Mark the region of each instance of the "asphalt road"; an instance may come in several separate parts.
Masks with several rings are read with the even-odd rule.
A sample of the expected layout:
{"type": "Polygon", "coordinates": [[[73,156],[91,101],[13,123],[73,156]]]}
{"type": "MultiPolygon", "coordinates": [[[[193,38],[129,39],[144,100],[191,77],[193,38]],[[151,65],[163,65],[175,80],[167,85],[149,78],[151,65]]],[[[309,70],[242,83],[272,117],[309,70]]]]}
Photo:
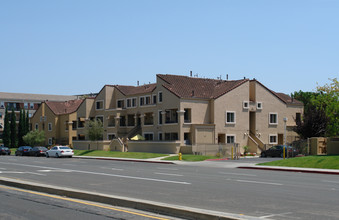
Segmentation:
{"type": "Polygon", "coordinates": [[[152,213],[143,212],[136,210],[112,206],[80,200],[72,199],[41,193],[13,188],[0,185],[0,219],[5,220],[27,219],[42,220],[50,219],[51,220],[69,219],[76,220],[106,220],[110,219],[123,220],[170,220],[170,218],[164,216],[156,215],[152,213]]]}
{"type": "Polygon", "coordinates": [[[206,167],[201,164],[197,166],[171,165],[130,162],[90,160],[80,159],[19,157],[9,156],[0,158],[0,176],[14,178],[53,185],[63,186],[83,190],[133,198],[210,210],[258,217],[264,219],[339,219],[339,177],[334,175],[313,174],[255,170],[248,170],[220,167],[220,161],[215,162],[216,166],[212,166],[213,162],[208,162],[206,167]]]}

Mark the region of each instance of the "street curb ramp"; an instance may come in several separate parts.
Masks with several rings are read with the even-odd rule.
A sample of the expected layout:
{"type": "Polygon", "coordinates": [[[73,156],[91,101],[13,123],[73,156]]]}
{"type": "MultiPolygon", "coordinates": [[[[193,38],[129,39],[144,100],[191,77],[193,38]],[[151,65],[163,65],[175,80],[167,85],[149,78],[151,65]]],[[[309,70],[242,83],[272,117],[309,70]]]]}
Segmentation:
{"type": "Polygon", "coordinates": [[[101,203],[110,205],[123,207],[135,209],[169,216],[187,219],[216,220],[230,220],[253,219],[258,219],[251,217],[228,213],[218,212],[188,207],[179,206],[145,200],[128,198],[128,197],[115,196],[93,192],[89,192],[62,187],[58,187],[56,186],[30,182],[14,179],[0,177],[0,184],[8,186],[30,190],[72,198],[101,203]]]}

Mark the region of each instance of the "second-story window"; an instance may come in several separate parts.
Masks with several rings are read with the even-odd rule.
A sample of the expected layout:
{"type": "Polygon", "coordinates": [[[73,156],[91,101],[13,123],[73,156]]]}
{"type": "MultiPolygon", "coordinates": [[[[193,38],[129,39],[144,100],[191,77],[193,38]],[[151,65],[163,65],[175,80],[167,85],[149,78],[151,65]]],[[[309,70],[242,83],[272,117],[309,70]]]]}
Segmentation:
{"type": "Polygon", "coordinates": [[[103,109],[103,101],[97,101],[96,104],[96,110],[100,110],[103,109]]]}
{"type": "Polygon", "coordinates": [[[278,114],[276,113],[269,113],[269,124],[272,125],[277,125],[278,123],[278,114]]]}
{"type": "Polygon", "coordinates": [[[26,101],[24,104],[24,109],[28,109],[28,103],[26,101]]]}
{"type": "Polygon", "coordinates": [[[163,100],[163,94],[164,93],[160,92],[158,94],[158,100],[160,104],[163,100]]]}
{"type": "Polygon", "coordinates": [[[140,106],[144,106],[145,102],[145,97],[140,97],[140,106]]]}
{"type": "Polygon", "coordinates": [[[125,107],[124,104],[124,100],[118,100],[117,103],[117,108],[124,108],[125,107]]]}
{"type": "Polygon", "coordinates": [[[226,124],[234,124],[236,123],[236,119],[235,112],[233,111],[227,111],[226,114],[226,124]]]}
{"type": "Polygon", "coordinates": [[[52,123],[48,123],[48,131],[52,131],[52,123]]]}

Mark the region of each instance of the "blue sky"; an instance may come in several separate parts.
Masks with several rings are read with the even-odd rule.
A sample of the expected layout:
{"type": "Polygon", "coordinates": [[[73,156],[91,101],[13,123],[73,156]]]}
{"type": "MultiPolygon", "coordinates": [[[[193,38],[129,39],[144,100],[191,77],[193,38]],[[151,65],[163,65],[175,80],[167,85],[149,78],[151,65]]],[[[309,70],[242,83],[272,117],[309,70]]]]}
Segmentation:
{"type": "Polygon", "coordinates": [[[59,0],[55,1],[41,0],[1,0],[0,7],[0,92],[11,92],[67,95],[97,92],[106,84],[136,85],[138,80],[142,84],[156,81],[156,74],[168,74],[189,75],[189,70],[200,77],[213,78],[221,77],[225,79],[227,73],[230,79],[255,78],[272,90],[289,94],[295,91],[314,91],[317,85],[323,85],[329,82],[328,78],[339,77],[339,0],[225,0],[221,1],[175,0],[135,0],[59,0]]]}

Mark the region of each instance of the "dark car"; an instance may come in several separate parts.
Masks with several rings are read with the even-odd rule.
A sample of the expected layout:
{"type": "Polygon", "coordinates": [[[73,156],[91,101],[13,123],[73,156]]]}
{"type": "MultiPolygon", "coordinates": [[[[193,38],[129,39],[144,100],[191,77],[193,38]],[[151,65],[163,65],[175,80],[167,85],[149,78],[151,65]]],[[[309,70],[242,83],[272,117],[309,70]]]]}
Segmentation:
{"type": "MultiPolygon", "coordinates": [[[[277,145],[272,147],[267,150],[261,152],[261,157],[283,157],[283,151],[284,145],[277,145]]],[[[298,151],[294,148],[290,146],[286,146],[285,151],[285,157],[295,157],[298,153],[298,151]]]]}
{"type": "Polygon", "coordinates": [[[37,146],[39,147],[33,147],[31,151],[28,153],[32,156],[38,156],[36,157],[41,156],[46,156],[46,151],[49,150],[45,147],[37,146]]]}
{"type": "Polygon", "coordinates": [[[11,151],[8,147],[0,146],[0,155],[10,155],[11,153],[11,151]]]}
{"type": "Polygon", "coordinates": [[[22,146],[20,147],[16,150],[15,155],[17,156],[21,155],[19,156],[29,156],[30,154],[31,149],[32,151],[32,147],[28,146],[22,146]]]}

